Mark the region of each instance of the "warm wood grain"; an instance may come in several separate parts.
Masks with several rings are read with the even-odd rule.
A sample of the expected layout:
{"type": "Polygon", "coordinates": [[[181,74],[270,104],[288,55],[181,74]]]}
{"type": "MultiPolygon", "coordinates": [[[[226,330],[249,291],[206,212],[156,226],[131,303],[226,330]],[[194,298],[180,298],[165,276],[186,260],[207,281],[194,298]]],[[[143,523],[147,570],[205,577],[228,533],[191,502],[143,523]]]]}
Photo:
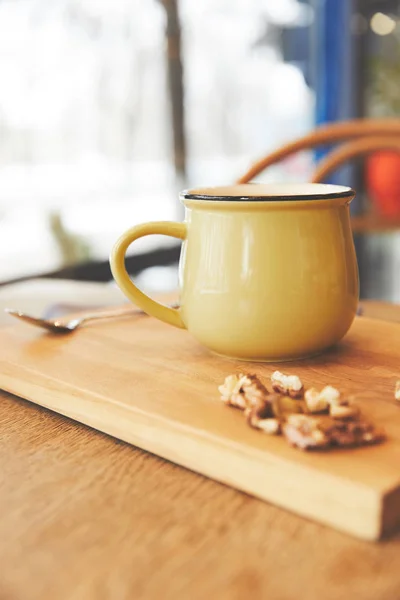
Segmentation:
{"type": "Polygon", "coordinates": [[[302,599],[313,600],[393,600],[399,597],[400,575],[398,566],[400,535],[380,544],[367,543],[306,520],[146,453],[32,404],[1,394],[0,413],[1,474],[0,483],[0,596],[2,600],[202,600],[206,598],[224,600],[302,599]]]}
{"type": "Polygon", "coordinates": [[[166,326],[152,319],[144,318],[103,323],[98,327],[88,327],[71,337],[50,337],[21,324],[3,331],[0,338],[0,387],[177,463],[301,514],[367,539],[377,539],[384,531],[393,529],[400,521],[400,505],[397,494],[400,489],[400,412],[393,400],[394,383],[399,374],[400,354],[400,326],[363,318],[358,320],[342,345],[330,353],[312,360],[291,364],[289,371],[301,375],[306,385],[331,383],[352,394],[368,389],[369,395],[358,400],[369,414],[387,429],[389,440],[381,446],[323,454],[302,453],[289,447],[282,438],[267,437],[246,427],[239,412],[227,409],[217,400],[216,385],[230,372],[249,368],[268,378],[275,366],[267,365],[242,365],[213,356],[196,344],[186,332],[166,326]]]}
{"type": "MultiPolygon", "coordinates": [[[[177,600],[213,598],[224,600],[264,599],[291,600],[305,597],[309,600],[392,600],[400,596],[400,571],[398,567],[400,535],[378,544],[363,542],[255,499],[34,405],[0,392],[0,600],[155,600],[160,598],[177,600]]],[[[383,307],[382,317],[388,316],[383,307]]]]}

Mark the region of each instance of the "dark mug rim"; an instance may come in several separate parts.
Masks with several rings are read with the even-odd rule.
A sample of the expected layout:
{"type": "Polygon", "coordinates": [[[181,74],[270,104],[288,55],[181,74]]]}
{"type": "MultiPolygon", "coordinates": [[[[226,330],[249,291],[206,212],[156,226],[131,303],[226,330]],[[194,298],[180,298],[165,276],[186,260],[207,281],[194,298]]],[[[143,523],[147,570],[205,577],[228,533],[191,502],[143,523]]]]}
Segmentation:
{"type": "Polygon", "coordinates": [[[191,200],[227,202],[286,202],[324,200],[355,197],[355,192],[351,187],[331,184],[308,183],[292,184],[255,184],[235,184],[223,186],[215,186],[205,187],[183,190],[180,195],[181,200],[191,200]],[[287,191],[296,187],[300,190],[302,187],[311,189],[308,193],[291,193],[287,191]],[[252,195],[248,190],[252,187],[265,190],[266,192],[252,195]],[[238,192],[230,194],[220,192],[232,188],[238,188],[238,192]],[[271,193],[267,192],[268,188],[278,190],[280,187],[281,192],[271,193]],[[238,193],[241,186],[243,193],[238,193]],[[318,187],[322,190],[317,192],[318,187]],[[326,191],[322,191],[323,187],[326,191]],[[311,192],[312,188],[315,192],[311,192]]]}

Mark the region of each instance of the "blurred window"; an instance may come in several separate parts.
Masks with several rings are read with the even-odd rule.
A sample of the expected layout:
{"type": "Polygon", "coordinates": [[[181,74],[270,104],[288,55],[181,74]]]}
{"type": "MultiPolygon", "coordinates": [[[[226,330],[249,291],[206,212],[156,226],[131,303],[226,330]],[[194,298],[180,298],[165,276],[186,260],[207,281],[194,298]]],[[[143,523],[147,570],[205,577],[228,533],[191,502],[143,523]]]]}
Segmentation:
{"type": "MultiPolygon", "coordinates": [[[[41,272],[88,259],[105,259],[114,240],[126,227],[145,220],[181,218],[173,166],[171,113],[167,81],[166,14],[163,2],[156,0],[0,0],[0,280],[41,272]]],[[[313,95],[307,82],[308,32],[313,17],[309,3],[292,0],[181,0],[178,4],[182,36],[187,157],[186,186],[233,181],[248,167],[249,163],[285,141],[303,134],[313,126],[313,95]]],[[[311,163],[307,156],[298,156],[267,172],[262,179],[307,179],[311,163]]],[[[149,238],[141,243],[142,249],[169,241],[149,238]]]]}

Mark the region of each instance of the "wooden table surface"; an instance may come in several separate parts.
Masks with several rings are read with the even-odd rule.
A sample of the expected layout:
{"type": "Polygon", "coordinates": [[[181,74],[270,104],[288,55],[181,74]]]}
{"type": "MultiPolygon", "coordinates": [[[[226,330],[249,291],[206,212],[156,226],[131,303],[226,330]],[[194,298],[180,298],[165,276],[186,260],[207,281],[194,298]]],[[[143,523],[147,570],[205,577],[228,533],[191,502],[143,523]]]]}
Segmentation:
{"type": "MultiPolygon", "coordinates": [[[[1,436],[0,499],[0,600],[80,600],[203,599],[234,600],[271,598],[275,600],[303,599],[312,600],[395,600],[400,597],[400,534],[377,544],[362,542],[323,526],[310,522],[183,469],[112,438],[14,397],[1,392],[0,415],[1,436]]],[[[400,320],[400,307],[364,303],[364,314],[400,320]]]]}

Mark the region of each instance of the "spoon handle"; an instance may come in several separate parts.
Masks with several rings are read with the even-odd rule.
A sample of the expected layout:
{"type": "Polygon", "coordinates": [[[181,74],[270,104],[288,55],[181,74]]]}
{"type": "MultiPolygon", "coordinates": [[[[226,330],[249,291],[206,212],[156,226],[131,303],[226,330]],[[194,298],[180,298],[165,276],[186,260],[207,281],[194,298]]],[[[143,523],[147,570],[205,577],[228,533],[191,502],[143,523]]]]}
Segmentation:
{"type": "MultiPolygon", "coordinates": [[[[91,314],[82,317],[78,319],[80,325],[81,325],[90,321],[97,320],[114,318],[115,317],[137,315],[147,315],[142,309],[134,308],[132,309],[120,309],[104,311],[91,314]]],[[[173,308],[179,308],[179,303],[175,303],[169,306],[173,308]]]]}

